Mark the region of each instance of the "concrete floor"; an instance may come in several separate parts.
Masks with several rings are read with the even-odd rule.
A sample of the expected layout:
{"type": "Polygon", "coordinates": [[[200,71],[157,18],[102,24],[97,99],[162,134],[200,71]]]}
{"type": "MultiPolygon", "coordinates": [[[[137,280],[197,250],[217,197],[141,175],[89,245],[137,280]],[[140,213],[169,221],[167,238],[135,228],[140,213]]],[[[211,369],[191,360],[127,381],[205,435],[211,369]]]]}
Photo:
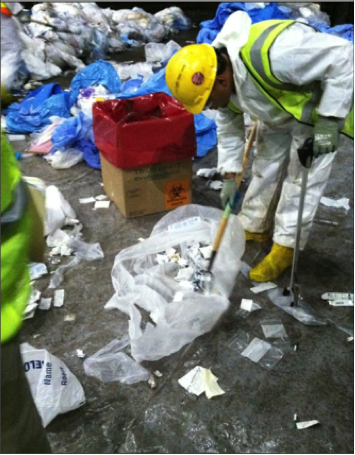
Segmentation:
{"type": "MultiPolygon", "coordinates": [[[[105,254],[104,260],[83,263],[67,272],[63,285],[66,295],[64,307],[38,311],[33,319],[25,321],[20,338],[38,348],[45,348],[61,359],[77,377],[85,390],[87,404],[76,410],[57,417],[46,429],[54,453],[354,453],[353,438],[353,342],[347,342],[347,334],[335,327],[306,326],[276,307],[264,293],[255,298],[263,308],[243,320],[236,315],[242,298],[253,298],[249,284],[240,272],[230,299],[230,307],[213,329],[176,353],[155,362],[143,362],[144,366],[151,372],[158,370],[163,373],[163,378],[156,378],[158,387],[153,391],[145,381],[132,385],[104,383],[85,375],[81,360],[74,352],[79,348],[90,356],[115,338],[119,339],[128,332],[128,316],[116,310],[104,310],[104,306],[113,294],[111,271],[115,257],[121,250],[136,243],[139,237],[147,238],[153,227],[164,213],[126,220],[114,205],[98,214],[79,202],[79,198],[102,194],[101,172],[81,163],[67,170],[55,170],[37,155],[20,161],[24,174],[34,176],[57,186],[74,209],[83,227],[83,239],[87,242],[99,242],[105,254]],[[298,342],[299,350],[289,349],[274,369],[269,371],[232,351],[227,345],[239,329],[264,339],[259,321],[269,317],[281,318],[290,340],[290,346],[298,342]],[[210,369],[219,379],[219,384],[226,393],[210,400],[187,393],[176,381],[197,364],[210,369]],[[320,425],[302,430],[293,429],[293,417],[296,412],[300,421],[319,420],[320,425]],[[63,322],[64,316],[70,313],[76,313],[75,322],[63,322]]],[[[307,247],[299,256],[299,279],[302,295],[318,314],[346,327],[353,327],[353,307],[333,308],[319,298],[326,291],[353,292],[354,279],[353,224],[353,143],[344,145],[336,157],[325,195],[334,199],[349,197],[350,211],[319,206],[316,218],[338,222],[337,226],[315,222],[307,247]]],[[[205,180],[196,176],[197,169],[216,166],[217,155],[215,149],[200,159],[195,159],[193,168],[192,203],[220,208],[219,193],[207,188],[205,180]]],[[[255,244],[248,242],[243,260],[251,266],[256,265],[271,247],[271,243],[255,244]]],[[[117,60],[144,60],[142,49],[118,55],[117,60]]],[[[37,281],[36,286],[46,296],[53,296],[53,290],[47,290],[49,276],[37,281]]],[[[180,34],[175,40],[182,44],[196,37],[198,29],[180,34]]],[[[244,194],[250,180],[251,159],[240,191],[244,194]]],[[[275,281],[281,288],[288,285],[290,276],[289,271],[275,281]]],[[[200,21],[214,15],[195,11],[200,21]]],[[[60,79],[63,88],[68,87],[69,77],[60,79]]],[[[18,150],[24,149],[25,144],[18,143],[18,150]]]]}

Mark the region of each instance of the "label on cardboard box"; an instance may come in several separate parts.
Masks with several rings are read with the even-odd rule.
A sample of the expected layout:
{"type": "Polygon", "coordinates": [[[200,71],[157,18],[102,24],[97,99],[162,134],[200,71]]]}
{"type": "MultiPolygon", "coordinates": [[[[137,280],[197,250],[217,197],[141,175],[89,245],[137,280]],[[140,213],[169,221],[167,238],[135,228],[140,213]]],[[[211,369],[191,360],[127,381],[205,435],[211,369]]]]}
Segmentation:
{"type": "Polygon", "coordinates": [[[189,203],[190,185],[188,180],[178,180],[180,181],[169,182],[165,184],[165,199],[166,209],[172,209],[189,203]]]}

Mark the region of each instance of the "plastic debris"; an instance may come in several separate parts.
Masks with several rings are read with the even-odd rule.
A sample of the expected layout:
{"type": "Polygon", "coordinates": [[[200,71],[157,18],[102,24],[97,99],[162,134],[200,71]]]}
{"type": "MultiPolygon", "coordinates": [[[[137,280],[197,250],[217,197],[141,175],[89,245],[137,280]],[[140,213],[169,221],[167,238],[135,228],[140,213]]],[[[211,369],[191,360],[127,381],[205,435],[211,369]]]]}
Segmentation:
{"type": "Polygon", "coordinates": [[[72,322],[76,320],[76,315],[74,314],[69,314],[65,316],[64,319],[65,322],[72,322]]]}
{"type": "Polygon", "coordinates": [[[52,234],[57,230],[67,225],[74,225],[80,223],[76,218],[76,214],[68,202],[56,186],[51,185],[46,188],[46,198],[45,207],[46,211],[45,230],[45,236],[52,234]]]}
{"type": "Polygon", "coordinates": [[[49,310],[51,306],[52,298],[41,298],[38,308],[42,310],[49,310]]]}
{"type": "Polygon", "coordinates": [[[97,196],[94,198],[98,201],[106,200],[108,197],[108,196],[103,194],[98,196],[97,196]]]}
{"type": "Polygon", "coordinates": [[[202,168],[204,169],[199,169],[196,174],[197,176],[204,177],[209,179],[213,177],[218,173],[217,168],[202,168]]]}
{"type": "Polygon", "coordinates": [[[79,198],[79,202],[82,204],[93,203],[91,202],[96,202],[96,199],[93,197],[88,197],[86,198],[79,198]]]}
{"type": "Polygon", "coordinates": [[[261,322],[262,329],[265,337],[268,338],[286,338],[287,334],[281,320],[279,319],[268,319],[270,320],[265,320],[261,322]]]}
{"type": "Polygon", "coordinates": [[[148,380],[148,382],[149,386],[153,389],[157,387],[156,381],[153,375],[151,375],[148,380]]]}
{"type": "Polygon", "coordinates": [[[81,349],[77,349],[76,352],[77,357],[81,358],[85,358],[86,355],[81,349]]]}
{"type": "Polygon", "coordinates": [[[53,306],[56,307],[62,307],[64,303],[64,298],[65,290],[63,289],[59,289],[61,290],[56,290],[54,293],[54,301],[53,306]]]}
{"type": "Polygon", "coordinates": [[[322,224],[327,224],[337,226],[339,225],[339,223],[335,221],[332,221],[320,219],[314,219],[314,221],[319,223],[322,224]]]}
{"type": "Polygon", "coordinates": [[[262,307],[251,299],[242,299],[240,307],[236,312],[236,316],[241,317],[245,319],[249,316],[251,312],[261,309],[262,307]]]}
{"type": "Polygon", "coordinates": [[[212,181],[210,182],[209,183],[209,188],[213,189],[211,190],[217,190],[215,191],[221,190],[223,186],[223,182],[221,181],[212,181]]]}
{"type": "Polygon", "coordinates": [[[121,340],[113,340],[106,346],[84,361],[83,365],[86,374],[97,378],[104,382],[118,381],[125,384],[131,384],[142,381],[147,381],[150,377],[148,371],[131,358],[120,351],[126,347],[130,341],[129,337],[125,337],[121,340]]]}
{"type": "Polygon", "coordinates": [[[102,208],[106,209],[110,207],[110,205],[111,201],[101,201],[99,200],[95,202],[94,210],[102,208]]]}
{"type": "Polygon", "coordinates": [[[45,264],[43,263],[30,263],[29,266],[30,277],[30,281],[32,281],[38,279],[47,274],[48,274],[48,270],[45,264]]]}
{"type": "Polygon", "coordinates": [[[208,399],[225,393],[219,386],[217,383],[218,378],[212,374],[211,370],[198,366],[196,367],[178,380],[179,384],[189,392],[198,396],[205,392],[208,399]]]}
{"type": "Polygon", "coordinates": [[[349,200],[348,198],[343,198],[336,200],[330,198],[324,197],[323,197],[320,199],[320,203],[329,207],[340,208],[345,208],[343,209],[348,210],[350,209],[349,200]]]}
{"type": "Polygon", "coordinates": [[[249,289],[256,294],[262,292],[266,290],[272,289],[277,287],[278,286],[274,283],[270,282],[265,282],[249,289]]]}
{"type": "Polygon", "coordinates": [[[18,134],[20,135],[10,134],[8,135],[7,136],[8,140],[11,142],[21,141],[25,141],[26,140],[26,136],[24,135],[18,134]]]}
{"type": "Polygon", "coordinates": [[[36,349],[27,343],[22,343],[20,346],[24,371],[29,384],[36,407],[41,417],[44,428],[58,415],[76,409],[85,403],[85,397],[83,388],[76,377],[61,360],[44,349],[36,349]]]}
{"type": "Polygon", "coordinates": [[[296,423],[297,429],[303,429],[308,428],[312,426],[316,425],[320,423],[318,420],[311,420],[313,421],[297,422],[296,423]]]}

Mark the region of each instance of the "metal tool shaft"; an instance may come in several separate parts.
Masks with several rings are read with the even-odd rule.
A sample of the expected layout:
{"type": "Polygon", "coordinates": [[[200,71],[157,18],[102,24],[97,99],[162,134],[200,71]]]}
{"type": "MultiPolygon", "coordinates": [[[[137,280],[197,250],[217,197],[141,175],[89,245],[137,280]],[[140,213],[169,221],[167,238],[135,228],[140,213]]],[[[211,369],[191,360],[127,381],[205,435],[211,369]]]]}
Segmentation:
{"type": "MultiPolygon", "coordinates": [[[[295,289],[295,276],[297,271],[299,250],[299,246],[301,234],[302,226],[303,211],[308,179],[308,168],[302,167],[302,176],[301,191],[298,211],[297,226],[296,236],[292,267],[290,287],[291,291],[295,289]]],[[[297,305],[298,297],[298,293],[295,293],[295,299],[294,304],[297,305]]]]}

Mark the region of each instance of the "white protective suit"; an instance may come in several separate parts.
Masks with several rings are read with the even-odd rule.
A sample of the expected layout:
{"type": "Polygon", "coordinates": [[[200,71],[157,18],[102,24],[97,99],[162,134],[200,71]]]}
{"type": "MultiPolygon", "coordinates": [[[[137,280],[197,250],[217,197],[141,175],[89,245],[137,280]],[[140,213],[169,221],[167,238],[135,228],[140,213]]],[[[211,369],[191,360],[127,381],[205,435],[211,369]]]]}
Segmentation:
{"type": "MultiPolygon", "coordinates": [[[[236,94],[232,95],[231,100],[234,105],[253,119],[258,119],[261,125],[258,136],[258,145],[252,168],[252,179],[246,193],[241,211],[238,217],[244,229],[254,233],[262,233],[270,231],[274,220],[274,243],[286,247],[294,248],[301,185],[302,167],[298,159],[297,150],[308,137],[313,137],[313,128],[299,123],[288,113],[275,107],[259,89],[248,72],[239,55],[240,48],[245,44],[252,22],[246,13],[238,11],[230,16],[212,44],[215,47],[226,47],[233,67],[236,94]],[[275,205],[276,213],[273,220],[275,205]]],[[[317,32],[309,26],[296,22],[283,31],[276,39],[270,49],[270,59],[272,71],[276,78],[284,82],[302,86],[316,80],[322,81],[322,93],[318,109],[319,115],[344,119],[352,107],[353,95],[353,44],[341,38],[324,33],[317,32]]],[[[245,144],[245,135],[243,115],[236,114],[226,107],[218,110],[216,118],[218,145],[218,169],[220,173],[242,171],[242,161],[245,144]]],[[[300,249],[303,249],[307,241],[315,214],[328,180],[336,152],[323,155],[314,160],[308,175],[307,191],[304,205],[300,249]]]]}
{"type": "MultiPolygon", "coordinates": [[[[15,79],[22,62],[22,58],[21,54],[23,46],[13,18],[1,13],[1,83],[8,89],[12,88],[15,79]]],[[[23,7],[18,3],[8,3],[7,6],[12,13],[17,14],[23,7]]]]}

